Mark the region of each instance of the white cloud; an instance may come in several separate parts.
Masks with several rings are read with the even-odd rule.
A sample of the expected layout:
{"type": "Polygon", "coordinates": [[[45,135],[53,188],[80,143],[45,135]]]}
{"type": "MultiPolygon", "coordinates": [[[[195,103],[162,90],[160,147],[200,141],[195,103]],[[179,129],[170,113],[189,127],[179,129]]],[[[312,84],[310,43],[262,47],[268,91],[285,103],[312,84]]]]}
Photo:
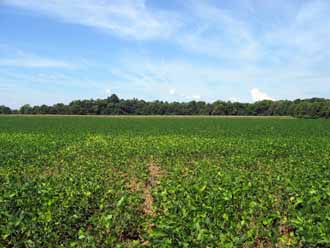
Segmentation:
{"type": "Polygon", "coordinates": [[[3,67],[0,66],[0,105],[3,104],[15,108],[22,106],[24,104],[28,103],[32,105],[51,104],[62,102],[67,103],[70,101],[78,99],[87,99],[100,97],[102,98],[106,97],[104,94],[104,89],[109,85],[109,81],[96,81],[89,77],[88,75],[78,75],[69,71],[68,73],[62,72],[56,72],[51,69],[44,70],[40,73],[33,70],[25,70],[22,72],[16,69],[3,67]]]}
{"type": "Polygon", "coordinates": [[[239,102],[239,99],[234,97],[230,97],[229,100],[229,101],[234,102],[239,102]]]}
{"type": "Polygon", "coordinates": [[[330,10],[330,1],[309,1],[299,6],[294,15],[273,28],[264,34],[263,40],[265,45],[269,48],[272,47],[276,47],[276,51],[275,53],[270,50],[275,58],[279,59],[279,63],[282,63],[284,67],[291,66],[300,66],[300,70],[306,70],[312,65],[319,63],[323,64],[328,63],[330,54],[329,51],[330,35],[329,31],[330,27],[330,21],[328,17],[330,10]],[[306,66],[307,68],[301,69],[306,66]]]}
{"type": "MultiPolygon", "coordinates": [[[[330,2],[325,0],[305,1],[300,2],[283,0],[273,1],[239,1],[239,8],[246,3],[246,10],[225,8],[220,1],[179,1],[182,8],[169,11],[160,10],[156,7],[152,8],[146,0],[22,0],[0,0],[2,3],[39,13],[64,22],[69,22],[100,29],[125,38],[143,40],[164,39],[164,53],[174,45],[183,50],[186,60],[180,57],[181,52],[166,54],[166,60],[156,57],[161,53],[157,47],[148,43],[139,42],[139,46],[146,52],[139,58],[134,57],[129,44],[126,48],[128,52],[122,56],[123,60],[112,66],[111,81],[111,89],[129,96],[143,97],[147,95],[157,98],[188,99],[199,96],[206,100],[227,99],[234,101],[230,96],[236,96],[242,101],[257,100],[273,98],[256,88],[252,89],[256,85],[264,90],[282,98],[294,98],[311,96],[306,94],[316,88],[323,93],[322,89],[328,89],[330,60],[330,20],[328,16],[330,9],[330,2]],[[152,57],[150,62],[146,53],[152,57]],[[262,84],[267,79],[267,85],[262,84]]],[[[48,58],[19,55],[14,58],[0,59],[0,65],[27,67],[53,68],[57,67],[66,68],[73,67],[71,63],[48,58]]],[[[96,63],[97,69],[105,69],[104,63],[96,63]]],[[[90,72],[82,71],[81,77],[90,77],[90,72]]],[[[106,83],[102,90],[103,95],[106,88],[106,83]]],[[[225,5],[231,5],[233,1],[225,5]]]]}
{"type": "Polygon", "coordinates": [[[325,56],[319,51],[326,51],[330,40],[330,35],[328,31],[330,27],[330,22],[328,16],[330,5],[328,1],[311,1],[300,5],[281,1],[253,4],[249,1],[242,1],[241,5],[246,7],[240,7],[234,11],[224,7],[211,1],[196,1],[190,0],[183,3],[183,10],[166,10],[150,6],[146,0],[52,0],[3,0],[2,3],[34,11],[63,21],[92,27],[107,31],[122,37],[134,38],[139,40],[160,39],[165,39],[169,42],[173,42],[187,51],[218,59],[234,60],[241,65],[247,61],[256,62],[263,59],[283,62],[283,59],[292,61],[293,64],[309,53],[318,54],[317,58],[325,56]],[[268,17],[261,23],[262,13],[272,10],[280,14],[279,20],[268,17]],[[241,12],[250,13],[254,11],[253,18],[244,19],[241,12]],[[255,25],[268,27],[264,30],[260,29],[257,33],[255,25]],[[253,20],[260,21],[253,24],[253,20]],[[300,56],[291,56],[295,53],[300,56]]]}
{"type": "Polygon", "coordinates": [[[18,57],[20,58],[6,59],[0,59],[0,66],[16,67],[35,68],[72,68],[75,66],[74,65],[63,61],[45,58],[30,57],[18,57]]]}
{"type": "MultiPolygon", "coordinates": [[[[112,86],[124,88],[122,84],[129,85],[130,91],[136,89],[135,93],[144,98],[149,96],[153,99],[174,100],[181,101],[198,100],[202,99],[206,101],[212,101],[220,99],[227,99],[228,95],[232,95],[237,92],[238,85],[245,87],[243,82],[254,77],[257,72],[247,70],[243,70],[240,74],[234,69],[219,68],[216,64],[201,64],[193,61],[179,60],[160,60],[143,56],[139,56],[135,58],[124,59],[118,62],[118,67],[111,70],[111,74],[116,78],[112,86]]],[[[248,91],[248,87],[244,90],[248,91]]],[[[248,100],[248,96],[244,98],[248,100]]]]}
{"type": "Polygon", "coordinates": [[[9,67],[35,68],[68,68],[72,68],[76,67],[76,64],[62,60],[45,57],[41,57],[34,54],[24,52],[24,51],[7,46],[5,49],[0,49],[1,51],[0,52],[6,52],[6,55],[2,55],[2,58],[0,58],[0,66],[9,67]]]}
{"type": "Polygon", "coordinates": [[[240,61],[256,61],[261,55],[262,51],[259,42],[253,34],[251,27],[248,23],[234,17],[234,13],[219,7],[209,1],[188,1],[187,7],[190,15],[186,19],[193,19],[187,23],[186,30],[176,37],[179,44],[186,50],[208,56],[213,58],[240,61]],[[189,25],[189,23],[193,23],[193,25],[189,25]]]}
{"type": "Polygon", "coordinates": [[[257,88],[254,88],[250,90],[251,97],[252,97],[254,101],[269,100],[275,100],[267,94],[268,93],[263,92],[257,88]]]}
{"type": "Polygon", "coordinates": [[[110,89],[106,89],[106,91],[105,91],[107,96],[108,96],[112,94],[112,90],[110,89]]]}
{"type": "Polygon", "coordinates": [[[35,11],[61,20],[67,22],[98,28],[106,31],[110,31],[121,36],[132,37],[136,39],[150,39],[170,36],[180,25],[178,17],[168,12],[157,10],[147,8],[146,4],[144,0],[92,0],[47,0],[43,1],[35,0],[3,0],[4,4],[10,5],[35,11]]]}
{"type": "Polygon", "coordinates": [[[122,37],[134,38],[139,40],[162,39],[166,39],[179,45],[183,48],[191,52],[198,53],[216,58],[255,60],[259,55],[259,44],[252,35],[250,29],[246,23],[236,19],[227,12],[213,5],[207,1],[188,1],[184,5],[187,12],[180,12],[176,10],[167,11],[157,8],[152,8],[146,4],[146,0],[61,0],[45,0],[41,2],[38,0],[3,0],[4,4],[10,5],[34,11],[63,21],[96,28],[107,31],[122,37]]]}
{"type": "Polygon", "coordinates": [[[201,98],[201,96],[199,95],[193,95],[191,98],[195,100],[200,100],[201,98]]]}
{"type": "Polygon", "coordinates": [[[189,1],[185,4],[186,12],[180,12],[176,10],[166,11],[156,8],[152,8],[146,4],[146,0],[73,0],[69,1],[65,0],[46,0],[41,2],[38,0],[3,0],[4,4],[10,5],[34,11],[63,21],[96,28],[107,31],[122,37],[134,38],[139,40],[162,39],[166,39],[179,45],[183,48],[191,52],[198,53],[216,58],[222,58],[240,60],[255,60],[259,55],[259,45],[251,33],[250,29],[246,23],[236,19],[227,12],[213,5],[207,1],[189,1]]]}

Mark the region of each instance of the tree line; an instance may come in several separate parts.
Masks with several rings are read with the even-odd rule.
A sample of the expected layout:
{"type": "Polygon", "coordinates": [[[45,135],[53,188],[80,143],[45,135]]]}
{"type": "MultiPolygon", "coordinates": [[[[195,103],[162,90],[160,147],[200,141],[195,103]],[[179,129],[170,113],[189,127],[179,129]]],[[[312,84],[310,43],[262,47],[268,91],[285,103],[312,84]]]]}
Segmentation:
{"type": "Polygon", "coordinates": [[[212,103],[208,103],[203,101],[178,102],[156,101],[147,101],[136,99],[121,99],[114,94],[105,99],[75,100],[67,104],[60,103],[50,106],[45,105],[35,106],[25,105],[16,110],[13,110],[5,106],[0,106],[0,114],[43,114],[82,115],[222,115],[255,116],[290,116],[308,118],[330,118],[330,99],[317,98],[305,99],[299,99],[291,101],[287,100],[272,101],[268,100],[259,101],[254,103],[245,103],[225,101],[216,101],[212,103]]]}

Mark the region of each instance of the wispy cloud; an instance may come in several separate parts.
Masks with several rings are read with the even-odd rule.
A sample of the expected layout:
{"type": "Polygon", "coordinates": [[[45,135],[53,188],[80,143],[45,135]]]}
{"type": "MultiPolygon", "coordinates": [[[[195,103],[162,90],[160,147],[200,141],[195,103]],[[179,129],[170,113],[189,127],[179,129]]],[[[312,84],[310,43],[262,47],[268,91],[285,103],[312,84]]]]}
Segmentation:
{"type": "Polygon", "coordinates": [[[107,31],[119,36],[141,40],[164,39],[171,43],[177,44],[184,50],[214,58],[225,60],[232,60],[240,64],[248,62],[258,63],[266,60],[276,63],[294,63],[306,55],[319,53],[313,60],[323,60],[325,54],[320,54],[321,50],[329,56],[329,52],[322,50],[329,45],[330,37],[330,21],[327,17],[330,10],[330,2],[323,0],[312,1],[298,4],[281,0],[275,3],[266,1],[255,4],[249,1],[240,1],[240,7],[235,9],[226,9],[211,1],[186,1],[183,5],[183,10],[166,10],[148,5],[145,0],[75,0],[71,1],[61,0],[46,0],[41,2],[37,0],[3,0],[4,4],[26,9],[55,18],[62,21],[88,26],[107,31]],[[272,9],[277,11],[280,19],[274,19],[270,15],[266,21],[260,20],[263,12],[266,16],[272,9]],[[257,30],[256,26],[264,27],[257,30]]]}
{"type": "Polygon", "coordinates": [[[190,12],[190,18],[194,20],[188,25],[188,29],[181,35],[177,37],[178,41],[185,49],[212,57],[231,60],[255,61],[259,56],[259,46],[258,42],[253,35],[249,24],[239,19],[234,17],[233,13],[224,10],[207,1],[188,1],[187,7],[190,12]]]}
{"type": "Polygon", "coordinates": [[[0,66],[13,67],[37,68],[71,68],[75,66],[73,65],[63,61],[56,60],[44,58],[40,58],[34,57],[35,58],[19,57],[21,58],[5,59],[0,59],[0,66]]]}
{"type": "MultiPolygon", "coordinates": [[[[108,82],[102,81],[96,82],[91,78],[86,77],[88,76],[71,75],[67,73],[50,71],[48,67],[47,71],[41,70],[36,71],[32,70],[25,70],[23,74],[15,68],[10,68],[0,67],[0,105],[3,104],[16,108],[28,103],[32,105],[50,104],[54,104],[59,102],[63,102],[67,103],[72,100],[89,98],[108,97],[104,93],[104,89],[108,82]]],[[[83,72],[79,71],[78,74],[83,72]]]]}
{"type": "Polygon", "coordinates": [[[140,40],[158,38],[164,38],[170,36],[174,30],[178,28],[180,24],[178,16],[168,12],[160,10],[151,10],[147,8],[145,1],[141,0],[113,0],[111,1],[97,0],[92,1],[88,0],[72,0],[74,1],[60,0],[52,1],[48,0],[40,2],[39,0],[3,0],[4,4],[10,5],[32,10],[61,20],[65,22],[75,23],[87,26],[93,27],[112,32],[118,35],[126,37],[132,37],[140,40]]]}
{"type": "MultiPolygon", "coordinates": [[[[330,2],[326,0],[304,1],[252,1],[246,0],[224,1],[177,1],[178,8],[165,8],[163,3],[140,0],[43,0],[2,0],[1,4],[18,7],[36,14],[46,16],[58,21],[77,24],[90,27],[110,33],[110,42],[113,35],[132,41],[128,44],[119,44],[124,53],[118,52],[120,59],[111,55],[101,63],[96,57],[93,72],[81,69],[79,65],[62,59],[24,54],[1,56],[0,67],[11,67],[57,69],[67,69],[77,66],[79,74],[56,81],[80,83],[74,77],[89,78],[88,82],[97,81],[102,73],[103,83],[96,88],[102,88],[102,94],[118,93],[123,97],[134,97],[154,99],[187,100],[196,99],[211,101],[219,99],[249,101],[254,100],[307,97],[323,94],[330,84],[330,18],[330,2]],[[136,43],[146,54],[139,55],[136,51],[136,43]],[[112,89],[107,93],[105,89],[112,89]]],[[[50,78],[51,72],[42,80],[37,76],[30,78],[35,82],[57,82],[50,78]]],[[[87,80],[80,80],[83,85],[87,80]]]]}
{"type": "Polygon", "coordinates": [[[121,37],[133,38],[139,40],[165,39],[169,42],[175,43],[188,51],[205,55],[216,58],[234,59],[255,60],[258,56],[258,43],[251,34],[250,27],[240,20],[236,19],[228,13],[206,1],[188,1],[184,4],[185,12],[152,8],[147,5],[145,0],[114,0],[110,1],[98,0],[93,1],[85,0],[75,1],[58,0],[54,1],[46,0],[42,2],[35,0],[4,0],[2,3],[30,10],[66,22],[74,23],[99,29],[110,32],[121,37]]]}
{"type": "Polygon", "coordinates": [[[0,48],[0,52],[4,53],[0,59],[0,66],[5,67],[29,68],[55,68],[68,69],[77,67],[77,65],[73,63],[62,60],[56,59],[40,56],[34,55],[36,54],[27,53],[21,50],[7,45],[6,47],[0,48]]]}
{"type": "Polygon", "coordinates": [[[244,78],[254,76],[247,71],[242,74],[237,74],[236,70],[226,69],[220,69],[215,65],[205,65],[183,60],[160,60],[144,57],[131,58],[128,60],[124,59],[118,62],[118,68],[112,68],[111,73],[115,80],[111,82],[110,88],[122,88],[121,92],[125,97],[130,95],[125,92],[123,85],[128,85],[130,89],[138,89],[135,93],[151,99],[176,100],[200,100],[213,101],[217,99],[229,100],[229,94],[233,95],[238,87],[247,87],[244,82],[244,78]]]}

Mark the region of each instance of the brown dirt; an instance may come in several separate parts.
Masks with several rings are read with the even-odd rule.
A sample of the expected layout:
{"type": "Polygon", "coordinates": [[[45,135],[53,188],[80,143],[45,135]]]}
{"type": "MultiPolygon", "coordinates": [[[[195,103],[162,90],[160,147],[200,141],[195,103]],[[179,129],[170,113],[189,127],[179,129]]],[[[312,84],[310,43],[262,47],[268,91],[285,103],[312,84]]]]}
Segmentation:
{"type": "Polygon", "coordinates": [[[287,225],[280,225],[279,230],[279,231],[284,239],[285,240],[279,239],[278,242],[278,247],[286,247],[291,246],[294,240],[290,234],[294,232],[294,229],[291,227],[287,225]]]}
{"type": "Polygon", "coordinates": [[[156,216],[156,214],[153,208],[153,204],[154,200],[151,191],[152,193],[152,187],[153,187],[159,183],[159,178],[165,175],[164,171],[158,166],[156,164],[154,161],[151,161],[148,167],[149,176],[147,182],[146,180],[145,186],[143,190],[143,199],[144,197],[143,210],[144,214],[148,216],[156,216]]]}
{"type": "MultiPolygon", "coordinates": [[[[272,243],[270,239],[266,237],[259,236],[259,231],[257,227],[256,232],[256,236],[253,243],[251,247],[256,248],[271,248],[275,247],[272,243]]],[[[253,217],[250,226],[251,224],[251,228],[255,229],[257,226],[257,221],[255,217],[253,217]]]]}
{"type": "MultiPolygon", "coordinates": [[[[294,228],[289,226],[289,225],[282,223],[279,224],[278,230],[281,235],[281,236],[277,241],[277,247],[281,248],[284,247],[291,247],[295,240],[294,239],[291,235],[291,233],[294,233],[294,228]]],[[[287,220],[288,218],[288,210],[286,209],[282,210],[280,206],[281,200],[281,196],[280,198],[281,193],[280,191],[275,194],[275,201],[274,205],[276,210],[281,211],[283,216],[285,216],[287,220]]],[[[299,247],[299,246],[300,245],[296,246],[299,247]]],[[[283,189],[278,189],[281,190],[283,189]]]]}
{"type": "MultiPolygon", "coordinates": [[[[143,201],[140,207],[141,212],[147,217],[156,217],[156,212],[153,207],[154,201],[152,194],[152,188],[159,183],[159,178],[165,175],[165,173],[151,158],[151,162],[148,165],[147,170],[148,168],[148,175],[147,180],[143,181],[134,176],[124,172],[118,171],[118,173],[125,179],[126,183],[126,187],[130,192],[135,193],[142,194],[143,201]]],[[[150,244],[148,240],[144,240],[139,234],[124,233],[121,238],[122,240],[127,242],[125,247],[132,247],[130,241],[133,240],[139,240],[140,246],[149,246],[150,244]]],[[[151,231],[153,227],[153,225],[150,220],[151,219],[146,218],[146,225],[148,230],[151,231]]]]}
{"type": "Polygon", "coordinates": [[[132,192],[137,192],[141,190],[142,189],[142,185],[140,184],[143,184],[136,179],[138,178],[132,177],[128,183],[126,185],[128,189],[132,192]]]}
{"type": "Polygon", "coordinates": [[[152,195],[152,188],[158,184],[159,182],[159,178],[165,175],[165,172],[153,161],[151,161],[148,166],[148,177],[146,181],[144,182],[139,181],[136,177],[130,177],[126,174],[124,175],[128,181],[125,186],[131,191],[129,192],[142,192],[143,202],[141,206],[142,212],[147,216],[156,216],[156,214],[153,208],[154,199],[152,195]]]}
{"type": "Polygon", "coordinates": [[[153,197],[151,193],[151,189],[148,187],[144,189],[143,195],[144,201],[143,206],[143,210],[144,214],[148,216],[152,216],[154,217],[156,215],[154,210],[153,207],[153,197]]]}
{"type": "Polygon", "coordinates": [[[43,175],[41,176],[47,177],[56,176],[60,174],[60,172],[59,168],[55,167],[48,167],[48,166],[44,168],[41,174],[43,175]]]}
{"type": "Polygon", "coordinates": [[[253,247],[256,248],[272,248],[274,247],[271,242],[268,238],[259,237],[258,236],[255,240],[253,247]]]}
{"type": "Polygon", "coordinates": [[[165,173],[161,168],[156,165],[154,161],[152,161],[149,165],[148,169],[149,173],[148,184],[151,184],[149,185],[153,186],[157,184],[158,184],[158,179],[163,176],[165,175],[165,173]]]}

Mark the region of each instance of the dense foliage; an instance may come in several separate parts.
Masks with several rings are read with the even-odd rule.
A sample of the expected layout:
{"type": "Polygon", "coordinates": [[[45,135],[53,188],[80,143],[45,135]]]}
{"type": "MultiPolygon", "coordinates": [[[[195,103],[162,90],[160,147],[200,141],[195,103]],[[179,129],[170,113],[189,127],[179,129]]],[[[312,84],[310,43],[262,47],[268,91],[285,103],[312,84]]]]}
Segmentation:
{"type": "Polygon", "coordinates": [[[248,119],[150,117],[126,117],[110,118],[49,116],[45,117],[1,116],[0,121],[0,247],[232,247],[330,247],[330,123],[326,120],[281,119],[260,118],[248,119]]]}
{"type": "Polygon", "coordinates": [[[253,103],[245,103],[217,101],[212,103],[208,103],[200,101],[193,101],[184,103],[174,102],[167,102],[159,101],[147,102],[143,100],[134,99],[130,100],[119,99],[115,94],[106,99],[88,100],[77,100],[72,102],[67,105],[61,103],[50,106],[45,105],[37,106],[24,105],[17,112],[0,105],[0,114],[16,113],[25,114],[55,114],[78,115],[219,115],[268,116],[290,116],[312,118],[330,118],[330,100],[319,98],[314,98],[302,100],[286,101],[288,100],[274,101],[265,100],[253,103]]]}

